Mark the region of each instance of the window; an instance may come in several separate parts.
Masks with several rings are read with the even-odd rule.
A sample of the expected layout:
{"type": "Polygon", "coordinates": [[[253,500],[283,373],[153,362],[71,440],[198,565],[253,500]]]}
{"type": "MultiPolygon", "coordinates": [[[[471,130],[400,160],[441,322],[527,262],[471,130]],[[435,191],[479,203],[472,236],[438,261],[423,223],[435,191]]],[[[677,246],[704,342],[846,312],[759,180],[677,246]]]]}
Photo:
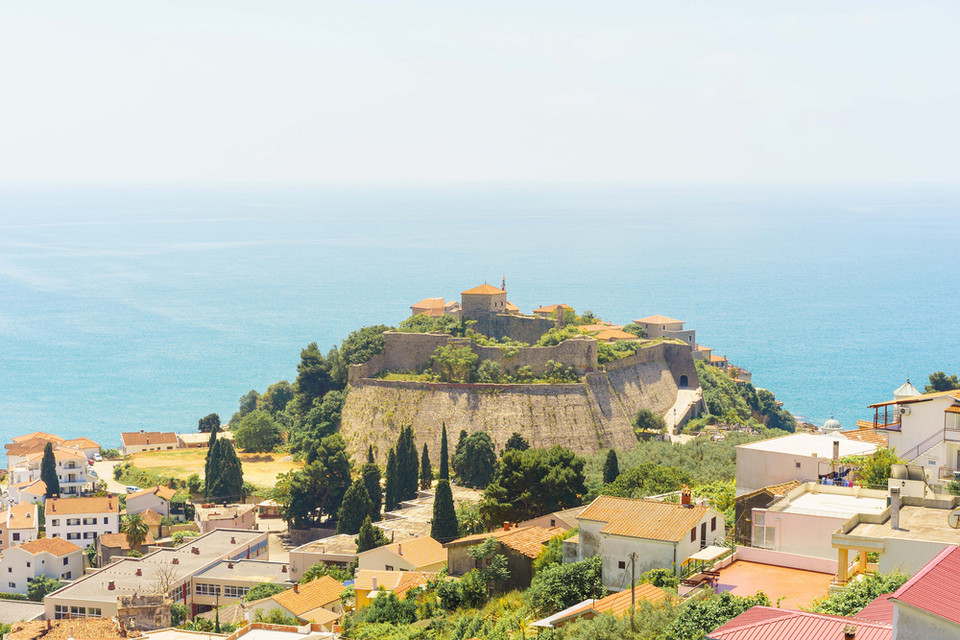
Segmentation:
{"type": "Polygon", "coordinates": [[[85,539],[95,539],[96,537],[96,533],[94,532],[84,532],[83,537],[85,539]]]}
{"type": "Polygon", "coordinates": [[[59,527],[59,519],[54,519],[52,520],[51,521],[51,526],[57,527],[58,525],[59,527]]]}
{"type": "Polygon", "coordinates": [[[225,585],[223,591],[225,597],[232,598],[241,598],[245,596],[249,589],[248,587],[244,587],[231,585],[225,585]]]}
{"type": "Polygon", "coordinates": [[[67,580],[71,579],[71,572],[68,571],[63,574],[62,573],[62,578],[67,580]]]}
{"type": "Polygon", "coordinates": [[[711,520],[711,532],[716,530],[716,517],[713,517],[711,520]]]}
{"type": "Polygon", "coordinates": [[[81,536],[80,532],[77,532],[73,533],[68,533],[67,536],[67,540],[77,540],[81,538],[81,536]]]}
{"type": "Polygon", "coordinates": [[[20,539],[20,534],[19,532],[15,532],[14,534],[13,532],[12,539],[15,541],[19,541],[20,539]]]}
{"type": "Polygon", "coordinates": [[[695,527],[691,529],[690,536],[690,540],[691,542],[696,541],[696,527],[695,527]]]}
{"type": "Polygon", "coordinates": [[[8,587],[15,589],[16,587],[16,583],[14,582],[8,582],[8,587]]]}
{"type": "Polygon", "coordinates": [[[62,562],[63,566],[69,565],[68,564],[68,558],[66,557],[64,557],[62,562]]]}
{"type": "Polygon", "coordinates": [[[81,522],[82,521],[78,518],[70,518],[66,519],[66,525],[69,526],[79,526],[81,522]]]}
{"type": "Polygon", "coordinates": [[[618,561],[618,569],[625,569],[626,565],[625,561],[618,561]]]}
{"type": "Polygon", "coordinates": [[[386,565],[385,568],[386,571],[393,571],[394,569],[394,567],[390,565],[386,565]]]}
{"type": "Polygon", "coordinates": [[[797,469],[799,469],[801,468],[801,464],[800,462],[796,462],[795,465],[797,469]]]}
{"type": "Polygon", "coordinates": [[[12,573],[12,567],[8,567],[8,573],[12,573]]]}
{"type": "Polygon", "coordinates": [[[30,561],[27,561],[26,563],[26,567],[29,568],[31,568],[32,565],[30,561]]]}
{"type": "Polygon", "coordinates": [[[84,518],[83,520],[83,524],[86,525],[96,525],[98,520],[98,518],[93,517],[95,518],[84,518]]]}
{"type": "Polygon", "coordinates": [[[551,527],[555,527],[556,526],[556,522],[555,519],[551,519],[550,521],[550,525],[551,527]]]}
{"type": "Polygon", "coordinates": [[[219,585],[208,584],[204,583],[197,583],[195,587],[195,591],[197,595],[212,596],[216,596],[220,595],[220,589],[219,585]]]}

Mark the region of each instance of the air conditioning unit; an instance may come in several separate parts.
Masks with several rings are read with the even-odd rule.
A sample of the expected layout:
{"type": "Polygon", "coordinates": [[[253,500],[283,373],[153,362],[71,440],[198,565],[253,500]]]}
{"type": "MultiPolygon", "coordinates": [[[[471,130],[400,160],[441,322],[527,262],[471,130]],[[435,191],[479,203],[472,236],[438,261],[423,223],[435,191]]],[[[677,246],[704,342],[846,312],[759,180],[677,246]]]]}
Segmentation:
{"type": "Polygon", "coordinates": [[[901,406],[899,409],[899,413],[901,416],[908,415],[910,414],[911,410],[909,406],[901,406]]]}

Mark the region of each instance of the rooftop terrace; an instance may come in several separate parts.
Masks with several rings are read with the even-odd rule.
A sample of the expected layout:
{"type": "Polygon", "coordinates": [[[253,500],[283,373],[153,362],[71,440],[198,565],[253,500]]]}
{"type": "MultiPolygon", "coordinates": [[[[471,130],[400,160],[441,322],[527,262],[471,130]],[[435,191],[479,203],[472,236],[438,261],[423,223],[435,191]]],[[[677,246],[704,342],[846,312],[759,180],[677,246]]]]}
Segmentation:
{"type": "MultiPolygon", "coordinates": [[[[738,560],[720,570],[717,592],[726,591],[739,596],[753,596],[759,591],[765,593],[775,604],[782,596],[781,607],[789,609],[795,609],[808,606],[815,598],[827,595],[833,575],[829,574],[738,560]]],[[[680,587],[680,595],[684,595],[692,589],[680,587]]]]}
{"type": "Polygon", "coordinates": [[[257,583],[262,582],[281,583],[290,581],[289,567],[287,563],[258,560],[244,560],[232,561],[223,560],[199,572],[194,576],[199,579],[252,581],[257,583]]]}
{"type": "Polygon", "coordinates": [[[869,538],[894,538],[943,542],[955,544],[960,543],[960,531],[952,528],[948,525],[947,519],[950,509],[915,506],[903,506],[900,511],[899,529],[892,529],[889,518],[880,523],[861,522],[848,531],[846,535],[869,538]]]}

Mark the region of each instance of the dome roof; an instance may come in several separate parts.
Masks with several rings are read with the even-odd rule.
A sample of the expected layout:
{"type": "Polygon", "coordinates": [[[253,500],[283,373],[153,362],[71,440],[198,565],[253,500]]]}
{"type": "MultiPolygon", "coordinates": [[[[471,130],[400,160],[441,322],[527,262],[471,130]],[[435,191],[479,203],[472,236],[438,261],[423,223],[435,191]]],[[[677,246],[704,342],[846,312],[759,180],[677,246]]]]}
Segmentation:
{"type": "Polygon", "coordinates": [[[838,421],[832,417],[827,420],[821,428],[821,432],[839,432],[842,428],[839,421],[838,421]]]}
{"type": "Polygon", "coordinates": [[[921,395],[921,392],[914,387],[910,382],[909,377],[905,384],[894,391],[894,399],[897,400],[904,398],[921,395]]]}

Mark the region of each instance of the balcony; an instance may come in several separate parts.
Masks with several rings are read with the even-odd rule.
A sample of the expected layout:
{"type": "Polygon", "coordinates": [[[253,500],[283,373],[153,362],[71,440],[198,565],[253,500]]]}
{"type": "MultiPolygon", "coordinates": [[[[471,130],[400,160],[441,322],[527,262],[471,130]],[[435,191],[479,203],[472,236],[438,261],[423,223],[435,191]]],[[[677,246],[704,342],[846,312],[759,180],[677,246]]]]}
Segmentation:
{"type": "Polygon", "coordinates": [[[960,480],[960,469],[949,467],[943,466],[939,468],[939,473],[938,475],[939,479],[954,480],[960,480]]]}

